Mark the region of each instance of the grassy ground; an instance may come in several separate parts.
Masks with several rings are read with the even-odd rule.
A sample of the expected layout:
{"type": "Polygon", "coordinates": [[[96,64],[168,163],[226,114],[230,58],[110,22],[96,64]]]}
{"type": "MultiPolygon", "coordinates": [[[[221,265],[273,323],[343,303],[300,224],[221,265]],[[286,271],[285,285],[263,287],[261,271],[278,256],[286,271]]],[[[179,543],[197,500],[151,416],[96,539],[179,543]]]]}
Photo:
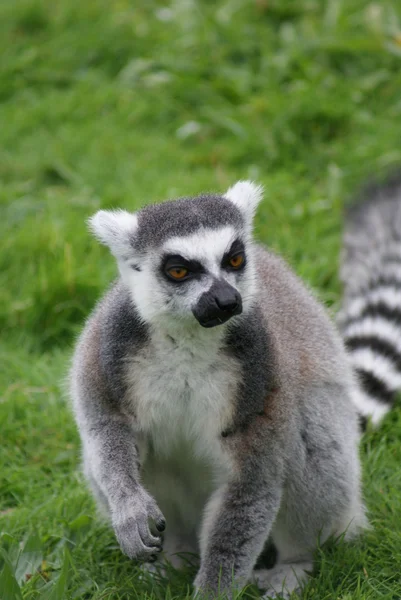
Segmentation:
{"type": "MultiPolygon", "coordinates": [[[[370,2],[366,0],[265,0],[173,1],[18,0],[0,3],[0,329],[2,333],[0,352],[0,532],[0,599],[7,600],[45,598],[49,600],[73,599],[184,598],[190,591],[191,573],[170,573],[169,583],[140,579],[138,569],[119,552],[111,530],[95,518],[94,505],[79,476],[79,441],[63,393],[63,382],[74,338],[92,306],[115,272],[113,261],[88,235],[83,221],[99,207],[121,206],[134,209],[146,202],[208,190],[223,190],[239,178],[252,177],[266,185],[266,198],[257,216],[257,237],[282,253],[334,311],[340,297],[337,269],[343,199],[371,173],[382,173],[401,161],[401,7],[399,1],[370,2]]],[[[317,553],[315,572],[304,592],[303,599],[377,600],[401,598],[401,412],[395,410],[377,432],[368,432],[363,440],[364,489],[373,529],[354,545],[327,545],[317,553]]],[[[244,593],[249,598],[259,597],[253,588],[244,593]]]]}

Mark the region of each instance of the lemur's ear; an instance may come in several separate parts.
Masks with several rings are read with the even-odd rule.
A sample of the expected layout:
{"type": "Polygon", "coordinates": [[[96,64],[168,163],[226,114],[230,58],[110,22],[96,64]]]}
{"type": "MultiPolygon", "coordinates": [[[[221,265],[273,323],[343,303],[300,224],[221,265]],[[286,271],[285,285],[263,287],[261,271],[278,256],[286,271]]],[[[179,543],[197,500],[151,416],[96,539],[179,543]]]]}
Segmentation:
{"type": "Polygon", "coordinates": [[[235,204],[243,214],[247,222],[251,222],[256,212],[257,207],[263,196],[263,187],[250,181],[238,181],[235,185],[229,188],[225,195],[225,197],[235,204]]]}
{"type": "Polygon", "coordinates": [[[131,242],[137,229],[138,223],[138,219],[136,215],[123,210],[108,211],[100,210],[88,220],[89,228],[98,240],[109,247],[113,255],[119,258],[124,258],[128,253],[132,252],[132,247],[131,242]]]}

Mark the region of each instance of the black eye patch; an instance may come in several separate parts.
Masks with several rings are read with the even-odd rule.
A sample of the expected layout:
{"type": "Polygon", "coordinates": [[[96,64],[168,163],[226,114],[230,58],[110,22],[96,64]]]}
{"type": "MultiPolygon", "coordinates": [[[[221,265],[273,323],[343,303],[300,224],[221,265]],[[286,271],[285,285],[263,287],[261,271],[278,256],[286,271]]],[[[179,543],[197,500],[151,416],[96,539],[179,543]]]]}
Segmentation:
{"type": "Polygon", "coordinates": [[[239,254],[244,254],[244,259],[243,266],[245,266],[245,248],[244,244],[240,239],[236,239],[232,244],[230,248],[223,256],[222,262],[221,264],[223,268],[230,267],[230,259],[235,256],[239,254]]]}
{"type": "Polygon", "coordinates": [[[206,271],[200,262],[195,260],[189,260],[179,255],[166,255],[163,259],[161,265],[161,271],[169,280],[173,280],[169,275],[169,270],[174,269],[184,269],[189,272],[178,281],[183,281],[187,280],[191,278],[198,277],[206,271]]]}

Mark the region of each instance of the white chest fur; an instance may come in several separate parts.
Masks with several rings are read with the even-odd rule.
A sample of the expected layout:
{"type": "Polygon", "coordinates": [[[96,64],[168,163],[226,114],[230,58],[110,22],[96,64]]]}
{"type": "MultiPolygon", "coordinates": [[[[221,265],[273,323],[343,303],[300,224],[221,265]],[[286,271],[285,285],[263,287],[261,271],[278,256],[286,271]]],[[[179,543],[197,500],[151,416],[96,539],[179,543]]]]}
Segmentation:
{"type": "Polygon", "coordinates": [[[191,336],[190,331],[184,335],[156,334],[142,351],[130,360],[127,373],[129,382],[130,400],[135,417],[135,425],[144,436],[149,438],[156,453],[168,455],[184,442],[198,458],[214,459],[219,452],[221,433],[230,422],[234,407],[235,395],[240,377],[240,369],[237,361],[221,350],[222,331],[208,330],[200,331],[198,327],[191,336]]]}

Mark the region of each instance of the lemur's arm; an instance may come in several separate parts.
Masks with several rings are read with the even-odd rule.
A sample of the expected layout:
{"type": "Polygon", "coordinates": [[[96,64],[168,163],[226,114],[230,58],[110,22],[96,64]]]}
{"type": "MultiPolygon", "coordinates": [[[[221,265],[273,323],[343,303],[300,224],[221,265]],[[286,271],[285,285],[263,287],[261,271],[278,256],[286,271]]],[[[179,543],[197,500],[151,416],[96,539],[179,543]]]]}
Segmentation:
{"type": "Polygon", "coordinates": [[[126,344],[135,348],[140,332],[135,316],[127,308],[129,300],[119,287],[114,287],[109,294],[108,300],[115,313],[114,318],[106,318],[96,313],[88,323],[76,352],[71,372],[71,394],[74,402],[75,414],[83,444],[83,460],[85,473],[92,485],[96,494],[110,513],[113,526],[121,548],[131,558],[148,559],[161,549],[161,540],[150,532],[148,520],[153,520],[159,532],[164,529],[164,519],[154,500],[140,484],[139,455],[134,432],[126,416],[121,409],[121,400],[124,396],[121,373],[122,358],[126,353],[126,344]]]}
{"type": "Polygon", "coordinates": [[[282,494],[284,471],[284,453],[276,444],[274,433],[259,422],[264,418],[258,416],[245,432],[234,433],[232,442],[238,461],[238,470],[232,479],[221,487],[212,497],[206,510],[201,535],[201,565],[195,581],[195,590],[207,593],[228,592],[234,584],[242,586],[249,578],[256,561],[263,548],[279,509],[282,494]]]}
{"type": "Polygon", "coordinates": [[[158,530],[162,531],[165,527],[164,518],[155,501],[139,482],[139,456],[132,429],[125,421],[123,416],[107,410],[103,406],[101,414],[86,417],[86,422],[80,431],[85,431],[84,440],[84,454],[85,468],[94,484],[105,498],[110,510],[113,527],[122,550],[131,558],[144,559],[152,559],[161,549],[161,538],[153,535],[149,526],[149,519],[153,520],[158,530]]]}
{"type": "Polygon", "coordinates": [[[128,292],[118,283],[109,292],[103,304],[88,322],[77,349],[72,366],[70,383],[76,418],[83,444],[83,458],[85,474],[93,486],[95,493],[105,505],[110,515],[116,535],[123,552],[132,558],[150,559],[161,549],[161,538],[152,535],[148,523],[149,519],[154,522],[159,532],[165,528],[164,518],[155,501],[140,483],[140,460],[135,433],[122,409],[125,387],[123,367],[128,348],[134,351],[143,341],[145,333],[132,306],[128,292]]]}

